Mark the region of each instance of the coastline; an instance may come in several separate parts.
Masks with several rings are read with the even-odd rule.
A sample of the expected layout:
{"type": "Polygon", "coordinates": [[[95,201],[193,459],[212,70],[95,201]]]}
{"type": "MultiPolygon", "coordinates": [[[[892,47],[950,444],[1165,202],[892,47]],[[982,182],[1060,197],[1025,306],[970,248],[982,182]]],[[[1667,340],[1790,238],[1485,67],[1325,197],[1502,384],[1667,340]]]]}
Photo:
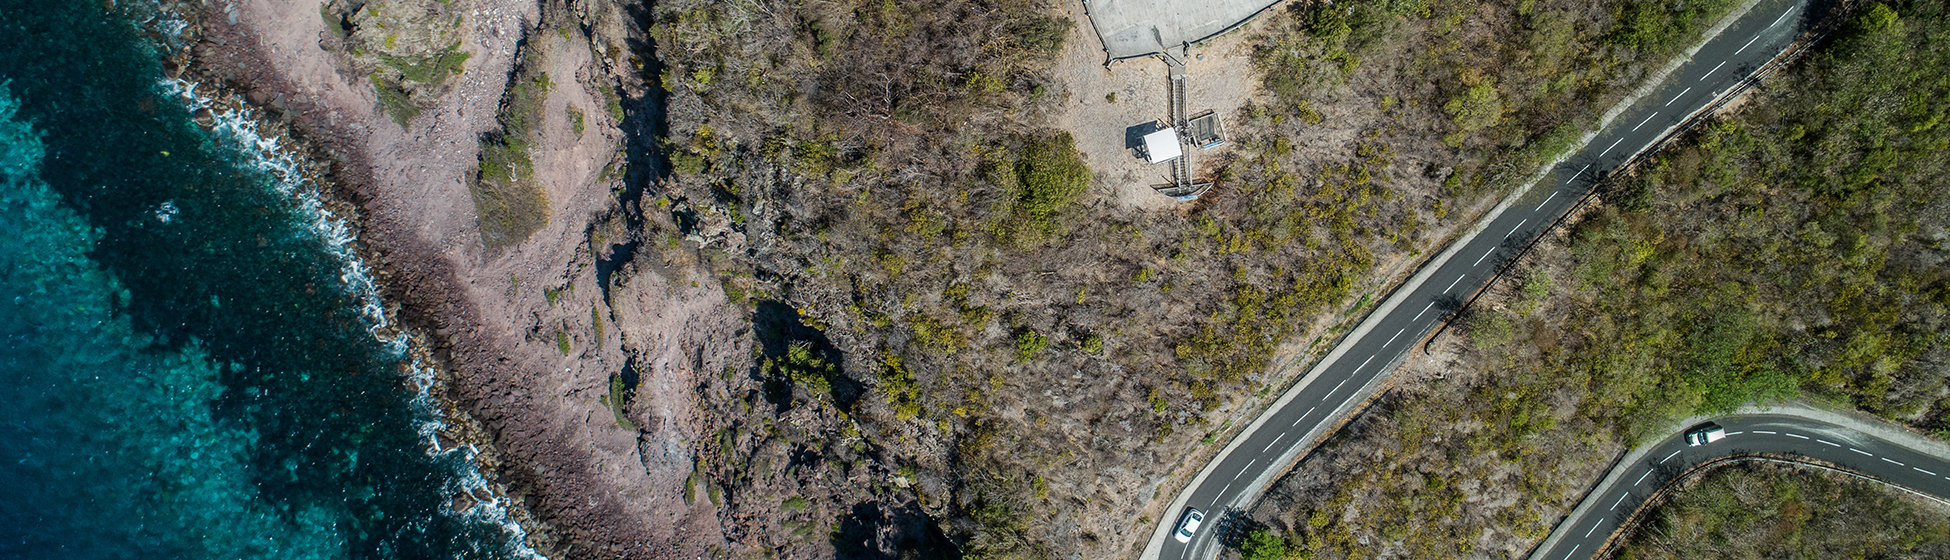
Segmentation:
{"type": "MultiPolygon", "coordinates": [[[[164,67],[173,77],[217,88],[252,108],[262,124],[312,154],[334,214],[356,224],[356,249],[384,297],[388,313],[413,340],[414,355],[435,371],[433,394],[446,426],[432,445],[476,446],[475,463],[527,534],[529,546],[552,558],[587,556],[591,546],[607,556],[670,557],[692,555],[722,541],[711,504],[678,502],[681,486],[692,469],[688,449],[701,438],[687,378],[727,367],[749,351],[741,315],[733,321],[716,283],[679,264],[645,274],[632,267],[622,280],[644,285],[603,299],[630,302],[630,309],[610,309],[616,331],[578,355],[549,357],[555,345],[523,331],[522,314],[536,315],[537,291],[493,286],[492,279],[531,276],[536,285],[566,278],[577,310],[602,308],[595,289],[574,293],[575,280],[595,283],[593,261],[581,236],[590,217],[615,211],[613,201],[576,192],[609,188],[596,182],[549,194],[563,212],[525,245],[491,255],[481,248],[465,186],[474,164],[474,138],[495,124],[495,111],[517,42],[539,16],[537,4],[484,6],[468,22],[478,32],[466,43],[477,54],[460,83],[404,130],[384,118],[361,81],[343,79],[330,54],[318,46],[319,21],[311,12],[250,1],[212,4],[205,13],[179,12],[191,27],[184,50],[164,67]],[[607,385],[609,372],[650,360],[644,384],[663,393],[638,400],[629,412],[643,428],[634,433],[590,423],[591,386],[607,385]],[[659,353],[627,350],[634,338],[677,342],[659,353]],[[678,548],[657,546],[682,539],[678,532],[706,538],[678,548]],[[571,264],[556,279],[545,271],[571,264]],[[514,302],[493,302],[503,292],[514,302]],[[662,448],[661,457],[640,452],[662,448]]],[[[600,140],[621,144],[616,122],[602,122],[600,140]]],[[[600,167],[601,159],[573,154],[600,167]]]]}
{"type": "MultiPolygon", "coordinates": [[[[313,117],[322,105],[285,104],[284,93],[290,89],[237,25],[214,28],[212,15],[186,3],[164,4],[164,12],[188,24],[176,36],[187,44],[163,65],[170,78],[211,93],[193,94],[247,122],[300,165],[307,181],[321,189],[316,193],[326,215],[349,224],[352,235],[346,242],[356,261],[366,266],[372,288],[381,294],[380,327],[403,347],[402,384],[415,387],[430,398],[435,432],[429,436],[430,455],[467,447],[467,460],[484,480],[461,484],[469,490],[454,496],[452,508],[456,514],[472,513],[475,505],[492,501],[504,506],[505,521],[515,523],[525,544],[547,557],[563,557],[553,549],[552,527],[535,516],[528,505],[509,498],[507,454],[496,445],[488,428],[464,406],[455,368],[486,349],[477,345],[456,346],[440,311],[466,313],[468,307],[454,307],[436,290],[415,290],[452,283],[453,271],[423,257],[431,253],[422,244],[373,219],[363,187],[372,181],[372,168],[351,127],[326,126],[313,117]]],[[[220,117],[200,109],[195,119],[207,128],[220,117]]]]}

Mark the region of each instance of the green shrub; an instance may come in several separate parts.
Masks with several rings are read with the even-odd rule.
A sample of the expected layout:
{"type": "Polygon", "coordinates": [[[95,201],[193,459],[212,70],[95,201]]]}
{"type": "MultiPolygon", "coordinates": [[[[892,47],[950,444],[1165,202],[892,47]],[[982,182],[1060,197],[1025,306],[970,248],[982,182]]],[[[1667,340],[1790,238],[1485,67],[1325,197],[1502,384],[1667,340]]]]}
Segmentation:
{"type": "Polygon", "coordinates": [[[398,84],[382,78],[375,74],[371,79],[383,110],[394,122],[403,128],[407,127],[411,120],[419,115],[421,110],[411,99],[410,95],[398,84]]]}
{"type": "Polygon", "coordinates": [[[920,388],[912,374],[904,365],[899,356],[889,353],[883,355],[883,362],[877,373],[878,387],[886,396],[898,419],[907,420],[921,416],[924,412],[920,399],[920,388]]]}
{"type": "Polygon", "coordinates": [[[783,500],[781,504],[782,509],[791,512],[801,512],[809,509],[810,505],[806,499],[794,495],[793,497],[783,500]]]}
{"type": "Polygon", "coordinates": [[[528,149],[540,131],[543,104],[552,85],[546,74],[537,73],[517,81],[507,89],[498,118],[502,126],[501,134],[483,140],[479,157],[480,164],[477,179],[469,186],[477,214],[477,223],[484,245],[492,250],[511,246],[524,240],[547,224],[550,214],[545,191],[528,179],[534,172],[528,149]]]}
{"type": "Polygon", "coordinates": [[[995,225],[1000,236],[1018,246],[1039,245],[1066,232],[1060,219],[1090,186],[1091,173],[1074,146],[1073,138],[1066,132],[1031,141],[1012,163],[1001,169],[992,164],[989,174],[991,181],[1010,191],[1002,221],[995,225]]]}
{"type": "Polygon", "coordinates": [[[1493,81],[1486,81],[1469,87],[1444,105],[1444,111],[1450,114],[1459,128],[1465,132],[1469,132],[1494,126],[1501,122],[1504,109],[1503,100],[1493,81]]]}
{"type": "Polygon", "coordinates": [[[693,470],[687,478],[684,485],[683,494],[683,500],[686,506],[695,503],[696,489],[698,484],[699,474],[698,470],[693,470]]]}
{"type": "Polygon", "coordinates": [[[1253,530],[1247,534],[1240,544],[1241,560],[1285,560],[1287,553],[1287,541],[1264,528],[1253,530]]]}
{"type": "Polygon", "coordinates": [[[598,344],[605,338],[605,323],[599,307],[592,307],[591,314],[592,325],[595,338],[598,344]]]}
{"type": "Polygon", "coordinates": [[[451,76],[463,74],[465,61],[470,57],[470,53],[459,49],[460,45],[457,41],[439,53],[422,58],[408,58],[379,54],[381,61],[398,72],[403,80],[426,84],[437,84],[451,76]]]}
{"type": "Polygon", "coordinates": [[[833,379],[841,374],[837,366],[820,357],[809,342],[797,341],[788,345],[784,355],[774,358],[766,358],[762,364],[761,369],[776,378],[788,380],[798,385],[803,386],[817,394],[831,392],[833,379]]]}
{"type": "Polygon", "coordinates": [[[628,417],[628,402],[632,396],[632,392],[621,374],[612,374],[610,378],[606,402],[611,408],[616,425],[635,432],[637,428],[628,417]]]}
{"type": "Polygon", "coordinates": [[[1049,343],[1048,338],[1032,329],[1024,328],[1018,330],[1014,336],[1018,360],[1027,361],[1044,351],[1049,343]]]}

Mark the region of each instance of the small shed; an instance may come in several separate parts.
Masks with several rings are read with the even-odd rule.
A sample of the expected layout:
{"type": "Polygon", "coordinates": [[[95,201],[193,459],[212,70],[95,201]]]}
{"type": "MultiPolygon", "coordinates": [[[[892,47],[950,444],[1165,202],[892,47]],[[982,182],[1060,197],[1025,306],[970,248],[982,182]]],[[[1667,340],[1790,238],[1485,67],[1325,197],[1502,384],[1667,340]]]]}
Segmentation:
{"type": "Polygon", "coordinates": [[[1148,161],[1153,164],[1167,162],[1182,156],[1182,151],[1177,133],[1174,128],[1166,128],[1142,136],[1148,161]]]}
{"type": "Polygon", "coordinates": [[[1191,144],[1203,149],[1214,147],[1226,143],[1223,125],[1217,113],[1213,111],[1208,111],[1203,114],[1193,118],[1188,122],[1189,133],[1191,144]]]}

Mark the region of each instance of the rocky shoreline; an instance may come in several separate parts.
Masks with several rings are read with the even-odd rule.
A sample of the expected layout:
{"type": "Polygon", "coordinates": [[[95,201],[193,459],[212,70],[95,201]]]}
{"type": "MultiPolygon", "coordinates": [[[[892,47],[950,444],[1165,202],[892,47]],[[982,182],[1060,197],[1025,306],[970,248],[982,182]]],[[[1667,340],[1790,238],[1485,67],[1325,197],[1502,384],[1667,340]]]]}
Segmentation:
{"type": "MultiPolygon", "coordinates": [[[[723,542],[710,504],[679,495],[692,469],[689,448],[700,436],[689,378],[723,369],[750,353],[744,314],[728,305],[716,282],[677,261],[645,271],[630,263],[601,290],[594,264],[603,248],[585,238],[591,224],[617,213],[617,180],[595,169],[544,177],[555,218],[526,243],[497,252],[482,249],[466,187],[476,166],[474,138],[495,125],[496,109],[520,43],[544,17],[536,3],[482,2],[467,13],[469,33],[461,44],[472,56],[461,80],[404,128],[389,121],[363,80],[321,46],[324,24],[311,10],[269,0],[174,5],[190,27],[185,51],[165,64],[170,75],[222,90],[252,105],[286,137],[309,148],[322,168],[339,216],[356,218],[360,255],[373,266],[389,306],[439,373],[435,391],[448,418],[442,442],[479,447],[477,461],[492,483],[511,497],[510,515],[528,531],[529,545],[550,558],[589,557],[671,558],[694,555],[723,542]],[[594,411],[608,406],[597,394],[627,367],[636,369],[646,390],[617,416],[633,419],[635,431],[604,425],[594,411]],[[577,334],[572,355],[567,331],[578,317],[595,335],[577,334]]],[[[582,91],[592,130],[550,136],[537,160],[607,163],[587,152],[623,143],[621,132],[582,91]]],[[[608,82],[610,72],[592,60],[566,56],[579,82],[608,82]]],[[[557,5],[551,17],[578,16],[557,5]]],[[[478,497],[456,496],[457,510],[478,497]]]]}

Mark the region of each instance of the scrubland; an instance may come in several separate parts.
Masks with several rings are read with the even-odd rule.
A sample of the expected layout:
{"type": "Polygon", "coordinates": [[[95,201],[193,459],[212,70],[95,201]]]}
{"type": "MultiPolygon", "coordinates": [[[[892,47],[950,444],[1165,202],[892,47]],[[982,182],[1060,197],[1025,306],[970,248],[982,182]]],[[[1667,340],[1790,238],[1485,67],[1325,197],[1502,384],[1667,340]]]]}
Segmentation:
{"type": "Polygon", "coordinates": [[[1950,281],[1942,262],[1950,253],[1950,197],[1944,189],[1950,131],[1940,126],[1949,83],[1932,71],[1950,57],[1942,3],[1925,0],[1860,6],[1828,41],[1742,104],[1605,186],[1603,199],[1539,248],[1462,320],[1460,335],[1438,341],[1445,353],[1410,364],[1411,379],[1276,486],[1253,516],[1262,532],[1248,549],[1252,558],[1495,557],[1522,553],[1542,538],[1623,448],[1664,435],[1679,417],[1730,411],[1743,404],[1798,397],[1866,410],[1920,430],[1945,433],[1945,320],[1950,317],[1950,281]]]}
{"type": "Polygon", "coordinates": [[[1051,61],[1074,24],[1052,5],[1024,0],[922,4],[851,2],[808,4],[753,1],[658,3],[647,20],[657,65],[642,65],[666,93],[668,177],[648,187],[642,201],[645,244],[663,251],[696,252],[734,298],[750,302],[764,343],[751,371],[732,371],[702,387],[721,438],[704,452],[697,481],[731,496],[723,516],[738,519],[733,551],[771,550],[807,556],[865,540],[886,556],[947,543],[971,557],[1129,556],[1147,539],[1155,510],[1185,479],[1171,476],[1220,441],[1294,373],[1272,367],[1318,351],[1391,282],[1596,123],[1597,116],[1732,7],[1732,3],[1412,2],[1290,5],[1255,27],[1256,61],[1267,93],[1230,120],[1237,146],[1217,168],[1213,193],[1171,212],[1145,212],[1106,202],[1065,131],[1046,127],[1048,113],[1072,100],[1051,61]],[[876,533],[875,524],[940,528],[876,533]]]}

